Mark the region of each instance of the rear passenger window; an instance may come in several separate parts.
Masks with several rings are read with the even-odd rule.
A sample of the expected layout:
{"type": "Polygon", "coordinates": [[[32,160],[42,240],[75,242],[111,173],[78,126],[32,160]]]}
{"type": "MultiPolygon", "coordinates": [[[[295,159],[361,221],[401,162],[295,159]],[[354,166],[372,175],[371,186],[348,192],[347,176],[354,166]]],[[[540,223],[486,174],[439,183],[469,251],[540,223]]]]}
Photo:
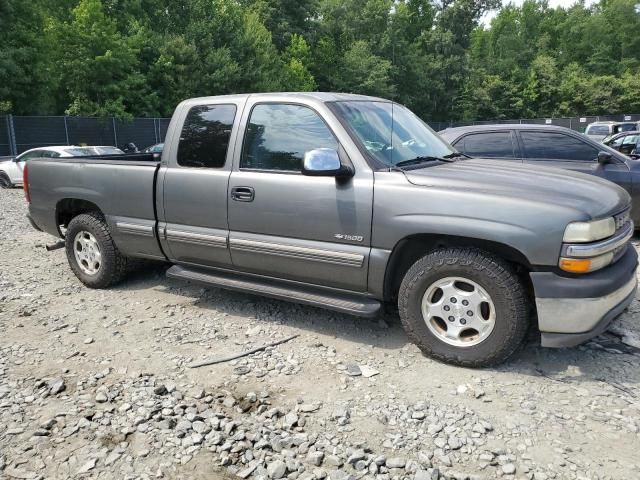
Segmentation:
{"type": "Polygon", "coordinates": [[[315,111],[307,107],[297,105],[281,104],[259,104],[253,108],[246,132],[240,168],[282,171],[301,171],[302,163],[305,152],[319,148],[325,148],[338,149],[338,143],[327,126],[315,111]]]}
{"type": "Polygon", "coordinates": [[[573,161],[595,161],[597,158],[598,150],[587,142],[571,136],[560,133],[538,132],[521,132],[520,135],[524,148],[525,156],[531,159],[549,159],[573,161]]]}
{"type": "Polygon", "coordinates": [[[181,134],[178,150],[178,165],[186,167],[209,168],[220,168],[224,166],[236,111],[236,105],[203,105],[191,108],[187,114],[181,134]]]}
{"type": "Polygon", "coordinates": [[[475,157],[498,158],[515,158],[511,134],[510,132],[491,132],[489,133],[473,134],[463,137],[460,142],[454,145],[457,149],[470,156],[475,157]]]}

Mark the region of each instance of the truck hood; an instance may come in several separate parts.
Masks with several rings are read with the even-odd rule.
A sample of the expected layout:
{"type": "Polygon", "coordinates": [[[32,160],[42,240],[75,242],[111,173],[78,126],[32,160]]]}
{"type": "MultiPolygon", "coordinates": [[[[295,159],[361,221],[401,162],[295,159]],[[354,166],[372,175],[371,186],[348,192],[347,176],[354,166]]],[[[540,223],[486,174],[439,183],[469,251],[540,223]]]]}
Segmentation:
{"type": "Polygon", "coordinates": [[[600,218],[616,214],[630,205],[630,197],[624,189],[608,181],[595,176],[556,168],[525,165],[520,163],[511,165],[509,162],[484,159],[458,160],[457,162],[432,167],[406,171],[406,177],[411,184],[467,191],[474,191],[561,206],[574,210],[589,218],[600,218]]]}

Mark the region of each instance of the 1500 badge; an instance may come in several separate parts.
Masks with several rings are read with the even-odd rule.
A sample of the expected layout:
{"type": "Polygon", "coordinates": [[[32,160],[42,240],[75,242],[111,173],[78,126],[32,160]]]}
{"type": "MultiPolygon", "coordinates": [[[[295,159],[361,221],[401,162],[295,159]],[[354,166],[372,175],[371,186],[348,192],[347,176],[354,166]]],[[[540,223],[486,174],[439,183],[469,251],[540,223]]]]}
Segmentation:
{"type": "Polygon", "coordinates": [[[334,235],[335,238],[339,240],[345,240],[349,241],[362,242],[363,240],[363,236],[357,235],[351,235],[338,233],[334,235]]]}

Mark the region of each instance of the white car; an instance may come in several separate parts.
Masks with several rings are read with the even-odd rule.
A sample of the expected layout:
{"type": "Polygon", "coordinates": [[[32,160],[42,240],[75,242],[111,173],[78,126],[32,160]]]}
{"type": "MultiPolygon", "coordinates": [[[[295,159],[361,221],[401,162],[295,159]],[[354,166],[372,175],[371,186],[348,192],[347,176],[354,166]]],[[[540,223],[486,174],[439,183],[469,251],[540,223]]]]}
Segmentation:
{"type": "Polygon", "coordinates": [[[0,188],[7,188],[23,185],[23,169],[26,160],[37,158],[51,158],[81,156],[122,154],[123,152],[118,148],[110,146],[91,146],[87,147],[77,146],[53,146],[49,147],[41,147],[28,150],[17,156],[16,158],[0,162],[0,188]]]}

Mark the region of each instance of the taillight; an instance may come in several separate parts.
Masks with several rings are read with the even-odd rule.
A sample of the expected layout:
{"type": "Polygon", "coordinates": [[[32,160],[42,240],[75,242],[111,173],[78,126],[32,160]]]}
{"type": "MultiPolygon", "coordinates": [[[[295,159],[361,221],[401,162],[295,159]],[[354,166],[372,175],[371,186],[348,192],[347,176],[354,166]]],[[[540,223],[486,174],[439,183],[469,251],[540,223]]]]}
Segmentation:
{"type": "Polygon", "coordinates": [[[24,168],[23,171],[23,188],[26,200],[30,204],[31,200],[29,189],[29,185],[28,166],[28,162],[25,162],[24,168]]]}

